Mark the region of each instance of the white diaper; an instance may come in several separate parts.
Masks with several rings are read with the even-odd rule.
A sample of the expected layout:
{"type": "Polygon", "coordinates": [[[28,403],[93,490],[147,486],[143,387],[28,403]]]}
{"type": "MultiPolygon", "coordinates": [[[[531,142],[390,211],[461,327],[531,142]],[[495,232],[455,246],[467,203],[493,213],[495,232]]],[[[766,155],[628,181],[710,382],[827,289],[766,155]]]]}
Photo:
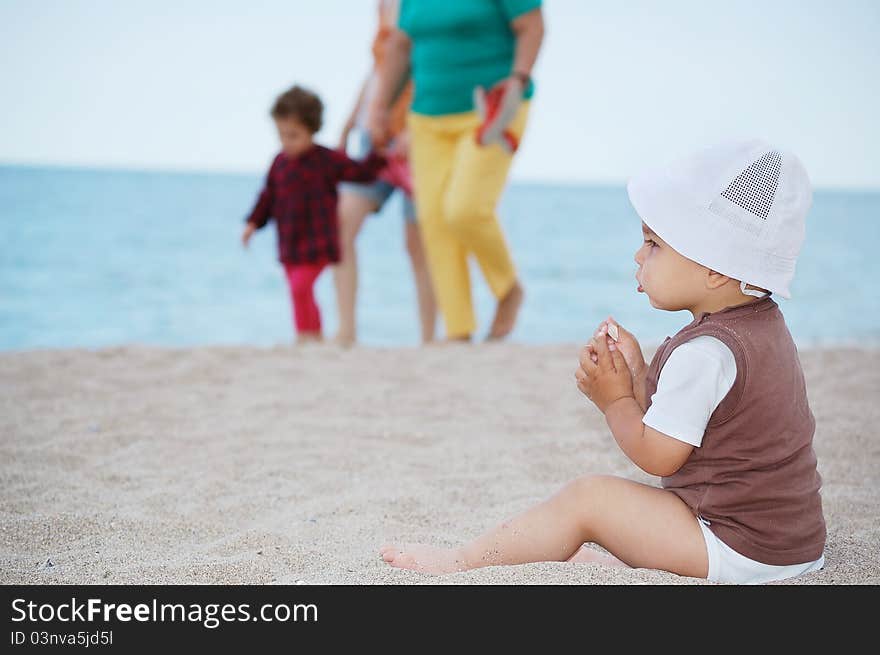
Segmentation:
{"type": "Polygon", "coordinates": [[[698,521],[704,536],[708,554],[708,580],[715,582],[737,584],[758,584],[792,577],[821,569],[824,565],[824,555],[815,561],[801,564],[781,566],[761,563],[741,555],[715,536],[708,526],[709,522],[698,516],[698,521]]]}

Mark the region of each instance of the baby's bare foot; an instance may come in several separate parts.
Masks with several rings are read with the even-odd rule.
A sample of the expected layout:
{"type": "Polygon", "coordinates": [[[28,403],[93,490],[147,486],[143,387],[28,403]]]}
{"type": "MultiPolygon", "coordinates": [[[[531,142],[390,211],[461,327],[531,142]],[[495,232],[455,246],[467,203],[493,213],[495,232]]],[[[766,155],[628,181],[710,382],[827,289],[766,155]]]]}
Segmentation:
{"type": "Polygon", "coordinates": [[[464,560],[456,549],[441,548],[422,544],[403,544],[399,545],[386,545],[380,548],[379,554],[385,562],[396,568],[403,568],[436,575],[463,571],[469,569],[464,560]]]}

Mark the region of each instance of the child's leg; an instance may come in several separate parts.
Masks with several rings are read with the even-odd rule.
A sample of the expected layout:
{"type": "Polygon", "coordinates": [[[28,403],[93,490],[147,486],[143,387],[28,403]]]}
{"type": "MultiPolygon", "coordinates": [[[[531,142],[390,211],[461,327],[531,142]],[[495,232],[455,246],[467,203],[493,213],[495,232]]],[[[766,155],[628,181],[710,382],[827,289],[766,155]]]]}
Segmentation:
{"type": "Polygon", "coordinates": [[[433,289],[418,225],[415,221],[405,220],[405,241],[411,264],[415,284],[420,322],[422,343],[428,343],[434,340],[437,312],[433,289]]]}
{"type": "Polygon", "coordinates": [[[321,338],[321,329],[320,312],[314,297],[313,285],[325,264],[285,264],[285,269],[290,289],[298,341],[316,340],[321,338]]]}
{"type": "Polygon", "coordinates": [[[671,492],[620,478],[607,476],[587,476],[569,483],[553,496],[510,520],[504,522],[463,546],[447,549],[421,545],[385,546],[379,551],[384,560],[393,566],[433,573],[445,573],[486,566],[532,562],[578,560],[575,556],[584,542],[598,543],[624,563],[632,567],[658,569],[689,576],[707,577],[708,559],[703,535],[698,523],[688,507],[671,492]]]}
{"type": "Polygon", "coordinates": [[[336,290],[339,319],[339,328],[336,339],[339,344],[345,346],[353,344],[356,339],[355,311],[358,280],[356,242],[357,235],[366,217],[377,209],[375,200],[367,195],[348,190],[340,192],[338,208],[340,227],[341,260],[334,268],[334,279],[336,290]]]}

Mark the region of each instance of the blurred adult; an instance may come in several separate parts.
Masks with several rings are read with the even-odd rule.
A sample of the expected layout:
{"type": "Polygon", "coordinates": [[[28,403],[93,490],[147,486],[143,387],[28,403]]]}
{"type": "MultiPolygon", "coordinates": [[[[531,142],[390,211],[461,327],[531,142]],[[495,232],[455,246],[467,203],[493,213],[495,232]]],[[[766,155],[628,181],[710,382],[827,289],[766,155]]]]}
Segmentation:
{"type": "Polygon", "coordinates": [[[501,126],[517,143],[523,136],[534,86],[530,77],[543,40],[544,26],[540,0],[447,0],[441,3],[424,0],[402,0],[396,29],[389,33],[377,85],[369,104],[368,122],[374,144],[381,146],[392,138],[392,105],[411,79],[414,94],[407,120],[416,209],[437,302],[444,321],[447,340],[470,340],[476,329],[468,257],[474,256],[498,304],[487,338],[500,339],[512,332],[525,293],[496,213],[496,206],[505,186],[513,155],[500,141],[486,145],[477,142],[477,133],[484,121],[474,104],[475,90],[481,88],[498,98],[507,116],[501,126]]]}
{"type": "MultiPolygon", "coordinates": [[[[409,257],[415,285],[422,343],[428,343],[434,339],[437,310],[412,198],[411,178],[407,156],[408,148],[405,121],[412,95],[410,82],[396,98],[391,106],[386,127],[389,140],[388,165],[379,175],[376,181],[368,184],[342,183],[339,187],[339,213],[341,244],[341,259],[334,269],[339,319],[339,331],[335,340],[341,345],[348,346],[356,342],[356,301],[358,282],[356,238],[367,216],[380,210],[397,190],[402,194],[402,209],[404,217],[404,239],[409,257]]],[[[366,124],[367,110],[377,85],[377,72],[384,58],[388,38],[395,28],[399,6],[398,0],[378,0],[378,28],[372,44],[373,67],[364,82],[340,138],[339,149],[354,157],[363,157],[370,149],[370,136],[366,124]]]]}

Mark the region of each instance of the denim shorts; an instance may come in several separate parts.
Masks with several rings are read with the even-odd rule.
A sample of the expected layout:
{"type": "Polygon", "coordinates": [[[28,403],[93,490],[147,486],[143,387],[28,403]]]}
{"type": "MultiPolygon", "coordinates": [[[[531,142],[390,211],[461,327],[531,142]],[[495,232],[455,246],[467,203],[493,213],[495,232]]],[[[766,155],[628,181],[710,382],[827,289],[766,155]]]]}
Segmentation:
{"type": "MultiPolygon", "coordinates": [[[[367,198],[373,202],[375,208],[374,211],[378,212],[392,195],[392,194],[399,189],[388,182],[381,179],[371,183],[340,182],[338,186],[340,192],[351,193],[367,198]]],[[[416,223],[416,212],[412,199],[401,190],[399,191],[403,197],[403,212],[405,221],[409,223],[416,223]]]]}
{"type": "MultiPolygon", "coordinates": [[[[350,192],[366,198],[372,201],[375,207],[374,211],[378,212],[384,205],[397,188],[385,180],[378,179],[373,183],[365,183],[342,182],[338,186],[339,192],[350,192]]],[[[354,159],[361,159],[366,156],[372,147],[368,131],[362,127],[356,126],[350,131],[346,151],[347,155],[354,159]]],[[[403,199],[403,210],[405,222],[416,223],[416,214],[414,204],[411,198],[402,191],[403,199]]]]}

